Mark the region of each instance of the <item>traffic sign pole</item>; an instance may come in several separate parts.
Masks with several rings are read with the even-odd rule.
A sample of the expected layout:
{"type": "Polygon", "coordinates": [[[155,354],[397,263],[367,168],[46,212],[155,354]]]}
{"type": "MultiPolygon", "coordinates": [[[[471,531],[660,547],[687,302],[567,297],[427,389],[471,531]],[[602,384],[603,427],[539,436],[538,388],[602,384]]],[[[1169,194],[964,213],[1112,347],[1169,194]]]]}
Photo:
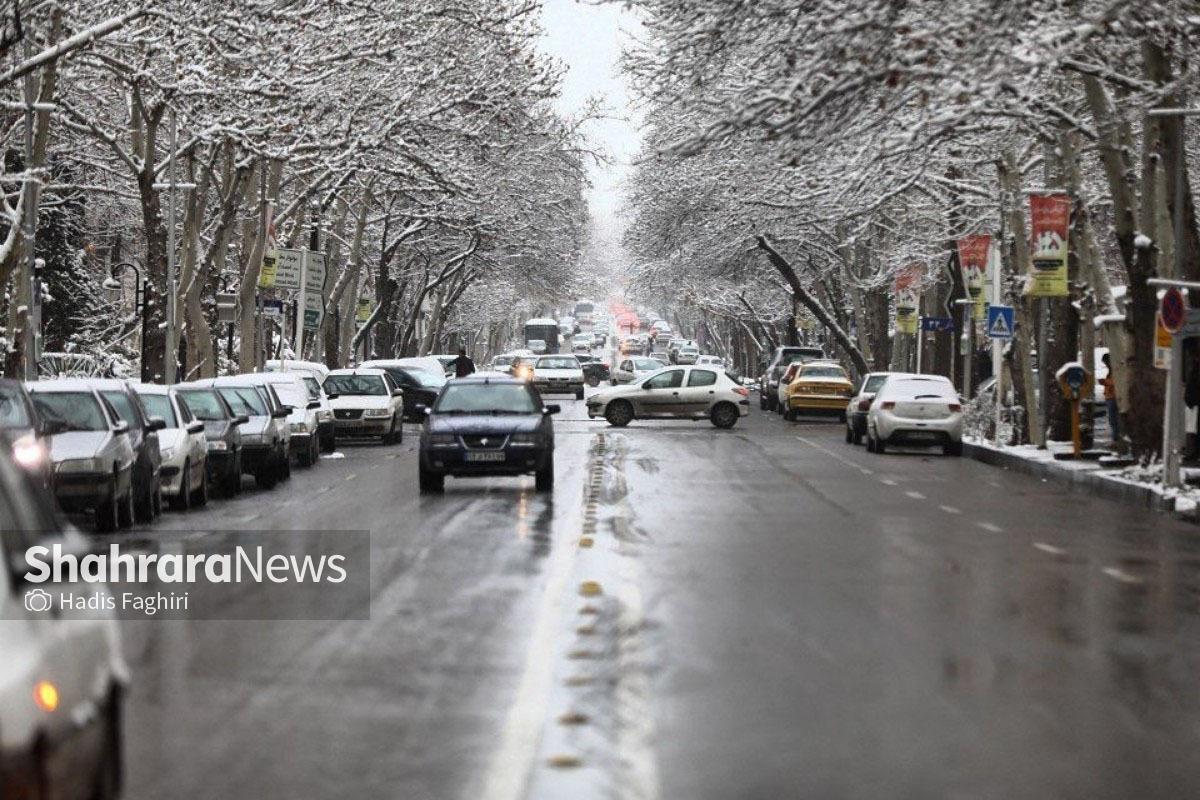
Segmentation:
{"type": "Polygon", "coordinates": [[[294,336],[294,355],[296,359],[303,359],[303,352],[304,320],[306,304],[306,288],[309,254],[309,249],[303,248],[300,254],[300,269],[298,295],[297,299],[294,336]]]}
{"type": "MultiPolygon", "coordinates": [[[[992,371],[995,378],[994,384],[995,390],[995,425],[994,429],[996,445],[1001,446],[1001,421],[1002,417],[1001,408],[1004,395],[1003,366],[1003,344],[1000,339],[992,338],[992,371]]],[[[989,258],[992,268],[992,291],[991,304],[995,306],[1001,306],[1001,276],[999,252],[995,237],[990,246],[989,258]]]]}

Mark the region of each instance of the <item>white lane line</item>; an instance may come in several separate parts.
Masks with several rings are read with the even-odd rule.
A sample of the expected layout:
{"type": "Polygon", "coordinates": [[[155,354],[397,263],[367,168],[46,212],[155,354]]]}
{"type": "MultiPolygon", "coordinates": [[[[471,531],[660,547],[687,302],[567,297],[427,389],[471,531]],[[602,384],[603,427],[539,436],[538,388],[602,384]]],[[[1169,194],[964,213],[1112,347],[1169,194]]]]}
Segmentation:
{"type": "Polygon", "coordinates": [[[1067,551],[1065,549],[1042,542],[1033,542],[1033,547],[1044,552],[1054,555],[1066,555],[1067,551]]]}
{"type": "Polygon", "coordinates": [[[873,470],[863,467],[857,463],[848,459],[840,454],[802,436],[796,435],[798,440],[848,466],[858,471],[864,475],[874,475],[873,470]]]}
{"type": "Polygon", "coordinates": [[[1003,531],[1001,527],[988,522],[976,522],[976,525],[981,528],[990,532],[999,533],[1003,531]]]}
{"type": "Polygon", "coordinates": [[[958,515],[962,513],[961,509],[952,506],[946,505],[940,505],[939,509],[946,513],[954,515],[958,515]]]}
{"type": "Polygon", "coordinates": [[[1104,574],[1118,581],[1129,585],[1140,584],[1144,581],[1140,578],[1115,567],[1107,567],[1102,570],[1104,574]]]}
{"type": "Polygon", "coordinates": [[[525,661],[514,700],[507,713],[499,745],[492,757],[483,780],[482,797],[488,800],[519,800],[525,795],[545,722],[556,664],[555,647],[558,624],[578,548],[559,541],[552,550],[546,568],[547,580],[538,603],[525,661]]]}
{"type": "Polygon", "coordinates": [[[915,491],[906,491],[905,494],[909,497],[916,500],[925,500],[926,496],[919,492],[915,491]]]}

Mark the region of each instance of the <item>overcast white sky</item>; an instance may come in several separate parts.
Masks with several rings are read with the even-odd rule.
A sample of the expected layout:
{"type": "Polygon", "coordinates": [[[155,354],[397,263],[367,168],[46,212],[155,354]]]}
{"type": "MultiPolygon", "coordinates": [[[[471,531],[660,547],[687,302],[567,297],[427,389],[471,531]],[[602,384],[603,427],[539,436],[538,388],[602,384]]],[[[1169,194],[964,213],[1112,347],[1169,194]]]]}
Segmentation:
{"type": "MultiPolygon", "coordinates": [[[[544,50],[567,66],[560,109],[567,114],[577,114],[589,97],[600,96],[616,117],[633,117],[633,112],[629,105],[630,91],[621,74],[619,61],[622,47],[627,44],[626,33],[637,29],[637,18],[617,4],[595,5],[568,0],[545,0],[543,22],[546,33],[543,43],[544,50]]],[[[587,130],[590,140],[613,159],[613,163],[592,168],[591,176],[594,187],[589,198],[593,219],[602,238],[617,236],[622,226],[616,216],[622,181],[639,146],[640,138],[636,119],[607,119],[590,124],[587,130]]]]}

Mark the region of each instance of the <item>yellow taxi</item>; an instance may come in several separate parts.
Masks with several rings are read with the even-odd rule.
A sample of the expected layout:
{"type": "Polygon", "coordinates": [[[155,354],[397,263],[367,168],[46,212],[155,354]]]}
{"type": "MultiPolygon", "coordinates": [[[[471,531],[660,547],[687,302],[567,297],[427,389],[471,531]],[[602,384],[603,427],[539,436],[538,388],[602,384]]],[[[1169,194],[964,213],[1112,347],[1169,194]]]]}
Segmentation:
{"type": "Polygon", "coordinates": [[[785,419],[794,420],[799,413],[835,412],[843,418],[849,401],[854,393],[849,374],[839,363],[825,361],[814,361],[798,366],[793,377],[786,387],[786,404],[785,419]]]}

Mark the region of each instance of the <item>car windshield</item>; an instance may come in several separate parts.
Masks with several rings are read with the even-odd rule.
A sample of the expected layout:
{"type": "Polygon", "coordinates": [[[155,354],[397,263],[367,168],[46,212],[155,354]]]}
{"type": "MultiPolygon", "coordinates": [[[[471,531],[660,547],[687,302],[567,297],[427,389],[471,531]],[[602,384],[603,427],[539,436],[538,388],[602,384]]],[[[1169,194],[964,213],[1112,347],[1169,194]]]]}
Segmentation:
{"type": "Polygon", "coordinates": [[[28,428],[31,424],[27,409],[19,390],[11,388],[0,389],[0,428],[28,428]]]}
{"type": "Polygon", "coordinates": [[[645,358],[643,359],[637,359],[633,362],[635,371],[654,371],[660,369],[663,365],[661,362],[655,359],[645,358]]]}
{"type": "Polygon", "coordinates": [[[506,367],[511,365],[514,359],[513,357],[507,356],[498,356],[493,359],[493,367],[506,367]]]}
{"type": "Polygon", "coordinates": [[[541,369],[579,369],[579,363],[575,358],[553,357],[539,359],[536,363],[536,368],[541,369]]]}
{"type": "Polygon", "coordinates": [[[954,399],[958,398],[955,391],[949,384],[941,381],[914,379],[890,380],[886,385],[883,393],[889,399],[954,399]]]}
{"type": "Polygon", "coordinates": [[[167,428],[175,428],[179,427],[172,405],[168,396],[164,394],[140,394],[142,402],[150,416],[161,417],[165,422],[167,428]]]}
{"type": "Polygon", "coordinates": [[[877,392],[882,385],[887,380],[887,375],[874,375],[869,377],[863,387],[862,392],[865,393],[872,393],[877,392]]]}
{"type": "Polygon", "coordinates": [[[427,388],[439,389],[447,383],[447,377],[443,374],[435,374],[425,370],[419,369],[409,369],[407,374],[422,387],[427,388]]]}
{"type": "Polygon", "coordinates": [[[321,393],[321,387],[319,382],[316,378],[309,376],[304,376],[303,380],[308,393],[309,398],[315,400],[320,399],[321,393]]]}
{"type": "Polygon", "coordinates": [[[325,389],[327,393],[348,396],[382,396],[387,394],[386,387],[381,376],[375,375],[332,375],[325,380],[325,389]]]}
{"type": "Polygon", "coordinates": [[[841,368],[832,366],[823,366],[819,367],[808,367],[800,371],[800,377],[807,378],[845,378],[846,376],[844,372],[841,368]]]}
{"type": "Polygon", "coordinates": [[[525,384],[504,384],[466,383],[447,385],[436,404],[433,413],[446,414],[529,414],[539,411],[533,396],[525,384]]]}
{"type": "Polygon", "coordinates": [[[180,396],[190,412],[198,419],[204,421],[222,421],[228,418],[226,410],[213,390],[179,390],[180,396]]]}
{"type": "Polygon", "coordinates": [[[306,407],[309,400],[307,389],[303,389],[295,383],[274,383],[274,389],[282,404],[302,409],[306,407]]]}
{"type": "Polygon", "coordinates": [[[39,392],[32,395],[33,402],[39,413],[47,419],[65,423],[69,431],[108,431],[109,424],[98,401],[92,392],[39,392]]]}
{"type": "Polygon", "coordinates": [[[254,387],[218,387],[218,391],[223,399],[229,404],[235,414],[251,416],[266,416],[268,412],[264,400],[254,387]]]}
{"type": "Polygon", "coordinates": [[[109,402],[117,412],[120,417],[132,427],[139,424],[138,416],[129,397],[125,392],[117,390],[107,390],[101,392],[102,396],[109,402]]]}

